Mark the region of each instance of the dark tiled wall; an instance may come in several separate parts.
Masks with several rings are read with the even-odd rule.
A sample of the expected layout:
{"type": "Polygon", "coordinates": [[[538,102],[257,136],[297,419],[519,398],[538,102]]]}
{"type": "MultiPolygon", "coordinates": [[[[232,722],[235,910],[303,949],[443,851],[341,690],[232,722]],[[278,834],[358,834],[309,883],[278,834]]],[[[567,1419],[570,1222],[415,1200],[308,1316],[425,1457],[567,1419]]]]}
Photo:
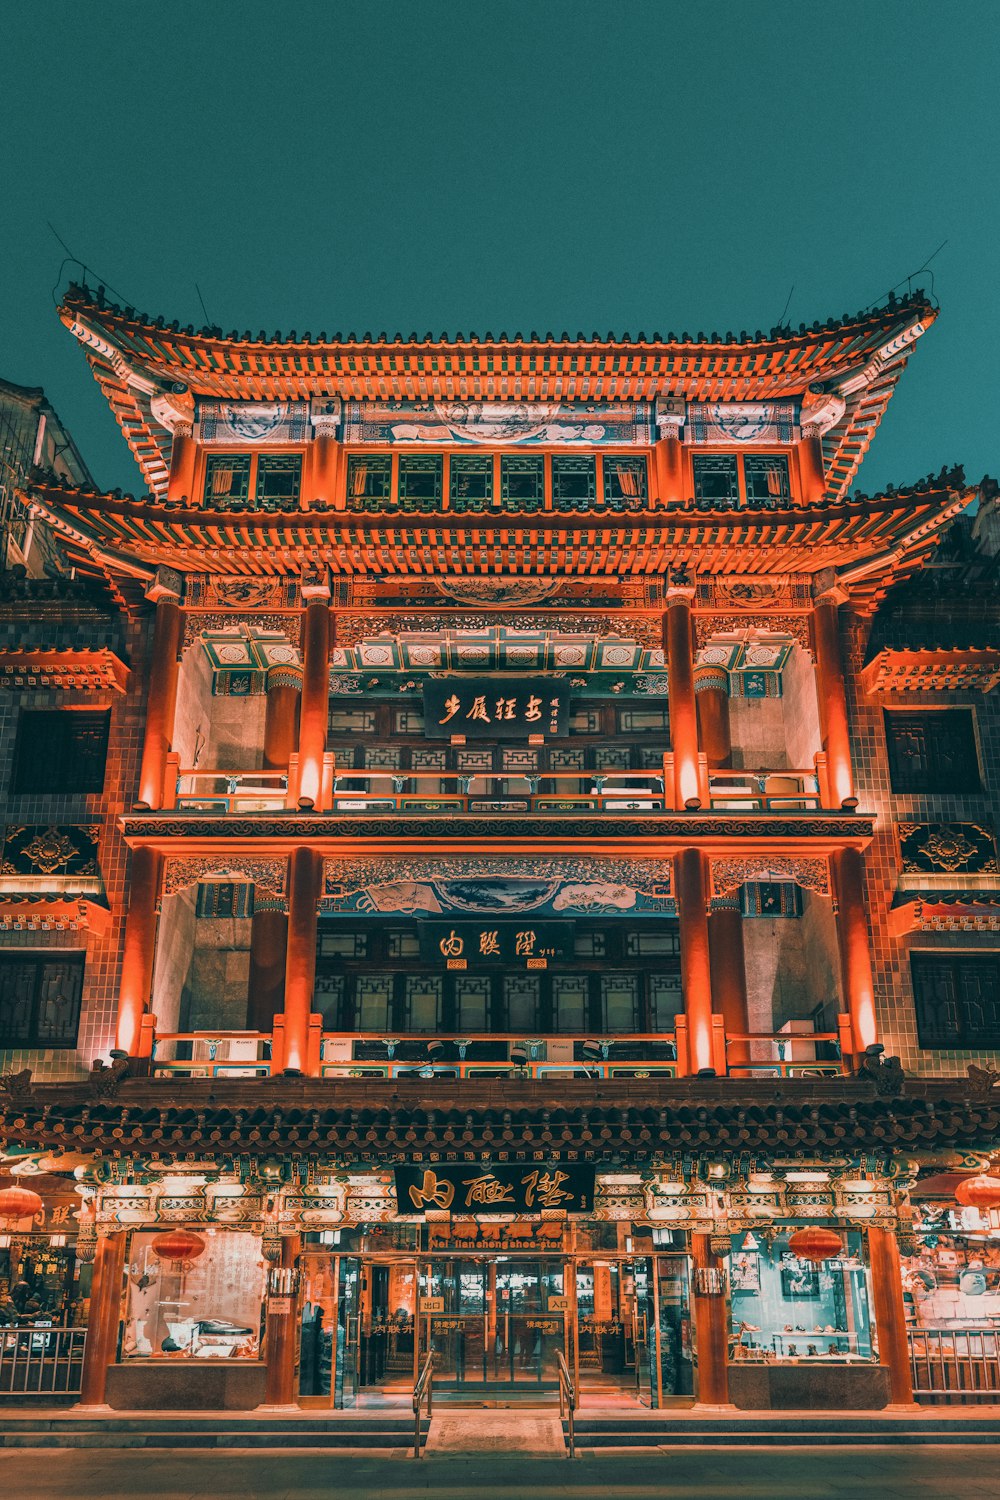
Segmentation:
{"type": "Polygon", "coordinates": [[[78,1048],[37,1051],[0,1051],[0,1072],[31,1066],[37,1078],[53,1080],[70,1078],[89,1072],[94,1058],[106,1055],[113,1044],[127,893],[128,851],[117,827],[118,816],[134,803],[144,724],[145,688],[141,667],[148,647],[149,625],[144,621],[127,626],[126,653],[131,666],[126,693],[84,694],[61,691],[0,692],[0,822],[50,824],[95,822],[100,827],[99,850],[100,865],[112,914],[105,936],[85,931],[0,931],[0,948],[53,949],[83,949],[87,955],[78,1048]],[[49,795],[13,795],[11,788],[18,715],[25,709],[52,709],[71,705],[111,709],[111,726],[104,792],[100,795],[60,795],[56,789],[49,795]]]}

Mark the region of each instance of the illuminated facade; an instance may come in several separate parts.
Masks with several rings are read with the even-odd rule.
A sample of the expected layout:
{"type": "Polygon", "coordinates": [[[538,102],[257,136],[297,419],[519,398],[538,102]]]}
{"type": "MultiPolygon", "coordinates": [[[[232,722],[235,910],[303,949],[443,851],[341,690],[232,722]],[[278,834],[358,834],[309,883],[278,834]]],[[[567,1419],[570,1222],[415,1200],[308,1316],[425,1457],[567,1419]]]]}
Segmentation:
{"type": "Polygon", "coordinates": [[[83,1281],[65,1258],[67,1317],[90,1319],[78,1373],[84,1403],[170,1405],[181,1365],[185,1405],[346,1404],[410,1386],[429,1351],[439,1387],[492,1399],[519,1387],[550,1397],[562,1353],[586,1398],[626,1388],[648,1405],[881,1407],[940,1395],[961,1337],[976,1338],[975,1370],[1000,1373],[986,1329],[998,1291],[987,1203],[955,1208],[955,1174],[985,1168],[999,1131],[991,1068],[1000,1048],[996,823],[1000,730],[991,692],[1000,673],[995,496],[954,471],[869,498],[850,487],[903,367],[936,313],[921,296],[813,328],[710,338],[256,338],[178,328],[71,287],[62,306],[149,485],[147,495],[102,494],[38,472],[29,498],[76,572],[62,596],[0,603],[12,644],[0,657],[11,749],[1,902],[6,1148],[49,1194],[38,1227],[82,1190],[83,1281]],[[922,1228],[934,1213],[954,1261],[931,1269],[922,1228]]]}

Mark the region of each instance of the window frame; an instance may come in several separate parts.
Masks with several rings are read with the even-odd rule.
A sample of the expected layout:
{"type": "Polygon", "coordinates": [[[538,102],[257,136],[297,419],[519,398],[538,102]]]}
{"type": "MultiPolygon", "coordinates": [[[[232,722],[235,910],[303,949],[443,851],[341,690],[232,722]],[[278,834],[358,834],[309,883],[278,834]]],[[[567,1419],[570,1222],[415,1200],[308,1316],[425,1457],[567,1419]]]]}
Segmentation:
{"type": "MultiPolygon", "coordinates": [[[[102,796],[105,790],[110,742],[111,710],[64,706],[59,708],[22,708],[18,714],[10,791],[10,796],[102,796]],[[100,758],[100,774],[95,776],[92,784],[83,784],[73,779],[72,770],[80,771],[88,762],[82,761],[71,735],[67,735],[61,748],[63,765],[57,775],[51,772],[42,773],[51,760],[39,755],[37,743],[25,750],[25,725],[45,717],[52,723],[56,719],[67,727],[71,722],[69,715],[86,716],[92,720],[103,720],[103,754],[100,758]],[[24,777],[28,775],[28,785],[24,784],[24,777]]],[[[50,742],[50,734],[43,731],[42,743],[50,742]]]]}
{"type": "Polygon", "coordinates": [[[995,1030],[969,1033],[966,1027],[962,1003],[960,976],[962,969],[990,969],[995,977],[1000,1008],[1000,953],[985,949],[912,948],[910,952],[910,977],[918,1044],[924,1051],[990,1051],[1000,1049],[1000,1015],[995,1030]],[[922,1020],[922,1005],[918,974],[920,965],[933,963],[951,969],[958,1024],[953,1039],[932,1038],[922,1020]]]}
{"type": "Polygon", "coordinates": [[[30,1025],[27,1037],[15,1037],[0,1030],[0,1047],[9,1050],[74,1050],[78,1043],[86,974],[86,951],[82,949],[36,949],[0,948],[0,970],[31,963],[35,966],[30,1003],[30,1025]],[[72,1035],[62,1038],[44,1037],[39,1034],[39,1015],[42,1001],[41,988],[46,967],[55,964],[70,966],[78,971],[78,986],[75,1002],[76,1008],[72,1035]]]}
{"type": "MultiPolygon", "coordinates": [[[[983,767],[975,708],[969,707],[926,708],[887,708],[883,709],[883,729],[886,747],[886,762],[891,794],[902,797],[977,796],[984,792],[983,767]],[[898,784],[903,763],[898,759],[895,736],[899,730],[894,727],[906,719],[942,723],[942,716],[946,716],[956,723],[960,717],[968,727],[968,748],[971,756],[970,767],[974,774],[966,783],[956,785],[954,770],[940,768],[932,786],[913,787],[898,784]]],[[[928,743],[932,743],[932,737],[928,737],[928,743]]]]}

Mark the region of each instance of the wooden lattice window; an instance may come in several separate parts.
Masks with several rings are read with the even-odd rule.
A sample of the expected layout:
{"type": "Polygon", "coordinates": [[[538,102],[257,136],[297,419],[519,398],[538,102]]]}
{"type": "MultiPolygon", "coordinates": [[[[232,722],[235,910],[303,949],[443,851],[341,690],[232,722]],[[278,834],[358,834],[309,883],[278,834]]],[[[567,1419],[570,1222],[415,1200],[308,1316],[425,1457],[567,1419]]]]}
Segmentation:
{"type": "Polygon", "coordinates": [[[604,498],[609,504],[618,501],[645,500],[648,494],[647,479],[647,466],[645,458],[607,455],[603,458],[604,498]]]}
{"type": "Polygon", "coordinates": [[[302,455],[262,454],[257,459],[256,496],[258,502],[266,507],[269,502],[277,504],[283,501],[298,501],[301,491],[302,455]]]}
{"type": "Polygon", "coordinates": [[[903,794],[965,794],[981,791],[981,780],[972,712],[964,709],[950,709],[921,713],[885,711],[885,720],[888,756],[892,791],[903,794]]]}
{"type": "Polygon", "coordinates": [[[791,498],[788,458],[784,455],[746,454],[744,458],[744,471],[747,505],[753,508],[765,507],[772,503],[791,498]]]}
{"type": "Polygon", "coordinates": [[[693,456],[694,497],[696,501],[708,501],[724,507],[734,507],[739,505],[740,497],[738,463],[736,455],[707,454],[693,456]]]}
{"type": "Polygon", "coordinates": [[[399,499],[440,501],[442,494],[443,459],[440,455],[410,455],[399,458],[399,499]]]}
{"type": "Polygon", "coordinates": [[[204,502],[207,507],[215,509],[224,509],[248,502],[250,490],[251,454],[211,454],[206,461],[204,502]]]}
{"type": "Polygon", "coordinates": [[[923,1048],[997,1048],[1000,1044],[1000,955],[950,952],[911,952],[911,970],[919,1042],[923,1048]]]}
{"type": "Polygon", "coordinates": [[[369,454],[350,456],[348,460],[347,491],[349,500],[368,499],[388,500],[390,496],[391,486],[391,457],[369,454]]]}
{"type": "Polygon", "coordinates": [[[27,710],[21,713],[18,728],[13,785],[13,793],[44,793],[53,795],[101,793],[104,785],[111,711],[59,710],[27,710]]]}
{"type": "Polygon", "coordinates": [[[11,1048],[69,1048],[75,1046],[78,1032],[84,969],[84,953],[66,952],[36,953],[13,951],[0,954],[0,1045],[11,1048]]]}
{"type": "Polygon", "coordinates": [[[541,502],[544,497],[544,459],[539,456],[504,455],[501,459],[501,492],[503,500],[512,500],[520,502],[541,502]]]}
{"type": "Polygon", "coordinates": [[[596,497],[596,460],[592,457],[568,456],[556,456],[552,461],[553,502],[592,500],[596,497]]]}
{"type": "Polygon", "coordinates": [[[451,459],[449,487],[451,503],[458,505],[472,501],[491,501],[493,491],[493,456],[479,455],[453,455],[451,459]]]}

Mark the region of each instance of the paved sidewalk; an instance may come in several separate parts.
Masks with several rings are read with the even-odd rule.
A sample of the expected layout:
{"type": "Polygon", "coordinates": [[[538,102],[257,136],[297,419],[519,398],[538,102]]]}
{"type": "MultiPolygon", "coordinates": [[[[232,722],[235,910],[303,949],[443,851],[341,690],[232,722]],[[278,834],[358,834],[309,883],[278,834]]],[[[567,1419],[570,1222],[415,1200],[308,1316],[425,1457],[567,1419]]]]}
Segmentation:
{"type": "Polygon", "coordinates": [[[375,1458],[357,1451],[187,1452],[145,1450],[141,1455],[115,1450],[0,1452],[0,1493],[14,1500],[199,1500],[435,1500],[568,1500],[773,1500],[996,1500],[998,1478],[990,1449],[923,1445],[909,1448],[696,1449],[642,1452],[610,1450],[573,1461],[557,1457],[534,1457],[511,1451],[469,1457],[457,1452],[430,1455],[419,1461],[401,1456],[375,1458]]]}

